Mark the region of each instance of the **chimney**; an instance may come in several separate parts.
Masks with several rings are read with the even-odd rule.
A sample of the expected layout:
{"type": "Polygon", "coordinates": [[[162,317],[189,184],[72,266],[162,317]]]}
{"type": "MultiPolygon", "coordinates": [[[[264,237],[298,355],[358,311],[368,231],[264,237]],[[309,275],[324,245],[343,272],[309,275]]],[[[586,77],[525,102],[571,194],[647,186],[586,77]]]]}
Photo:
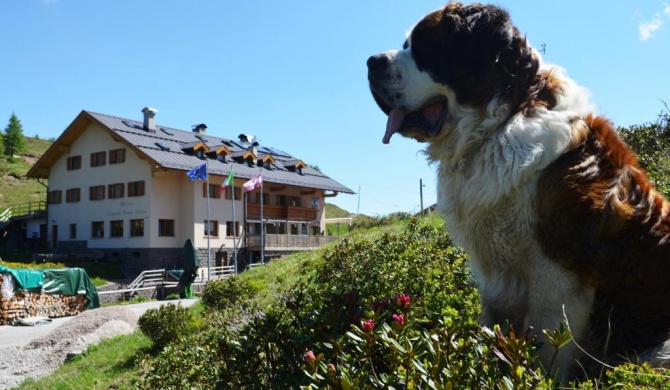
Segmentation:
{"type": "Polygon", "coordinates": [[[250,134],[241,134],[237,137],[239,138],[241,142],[246,143],[251,143],[255,141],[255,136],[250,134]]]}
{"type": "Polygon", "coordinates": [[[204,134],[207,127],[205,124],[197,124],[199,125],[194,125],[192,128],[193,133],[204,134]]]}
{"type": "Polygon", "coordinates": [[[146,107],[141,110],[144,114],[143,128],[147,131],[153,133],[157,132],[156,131],[155,120],[155,116],[158,111],[158,110],[153,108],[147,107],[146,107]]]}
{"type": "Polygon", "coordinates": [[[253,142],[249,147],[249,149],[248,150],[252,152],[255,155],[253,156],[258,156],[257,149],[257,148],[259,145],[259,143],[257,142],[253,142]]]}

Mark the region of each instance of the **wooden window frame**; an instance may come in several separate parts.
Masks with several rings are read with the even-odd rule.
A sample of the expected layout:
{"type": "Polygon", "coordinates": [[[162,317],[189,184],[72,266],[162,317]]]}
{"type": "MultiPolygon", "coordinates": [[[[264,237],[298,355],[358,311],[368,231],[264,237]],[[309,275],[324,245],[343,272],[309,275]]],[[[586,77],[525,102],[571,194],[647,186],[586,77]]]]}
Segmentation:
{"type": "Polygon", "coordinates": [[[47,194],[47,204],[58,204],[62,203],[62,190],[52,190],[54,191],[49,191],[47,194]]]}
{"type": "MultiPolygon", "coordinates": [[[[233,237],[233,221],[227,221],[226,224],[226,237],[233,237]]],[[[239,221],[235,221],[234,232],[236,233],[237,237],[240,237],[240,233],[239,226],[240,226],[239,221]]]]}
{"type": "Polygon", "coordinates": [[[124,235],[124,221],[122,220],[111,220],[110,223],[110,238],[122,238],[124,235]]]}
{"type": "Polygon", "coordinates": [[[96,239],[98,239],[105,238],[104,229],[104,221],[92,221],[91,224],[91,238],[96,239]],[[100,233],[98,234],[95,233],[100,233]]]}
{"type": "Polygon", "coordinates": [[[209,184],[208,186],[207,182],[203,182],[203,197],[207,199],[207,188],[209,188],[209,198],[212,199],[220,199],[221,197],[221,192],[219,191],[220,185],[216,184],[209,184]]]}
{"type": "Polygon", "coordinates": [[[238,201],[242,199],[242,196],[241,187],[234,187],[228,186],[226,187],[225,188],[225,199],[227,200],[231,200],[231,188],[234,188],[235,199],[233,200],[238,200],[238,201]]]}
{"type": "Polygon", "coordinates": [[[117,148],[119,149],[115,149],[109,150],[109,164],[111,165],[116,164],[120,164],[125,162],[125,155],[126,149],[124,148],[117,148]]]}
{"type": "Polygon", "coordinates": [[[212,225],[212,229],[210,230],[208,225],[209,225],[207,220],[205,220],[204,223],[204,236],[217,237],[219,236],[219,224],[218,220],[209,220],[210,224],[212,225]],[[209,233],[214,233],[212,234],[209,233]]]}
{"type": "Polygon", "coordinates": [[[78,156],[73,156],[67,157],[66,164],[66,168],[68,171],[71,170],[76,170],[81,169],[81,155],[76,155],[78,156]]]}
{"type": "Polygon", "coordinates": [[[130,237],[144,237],[144,219],[131,219],[130,222],[130,237]]]}
{"type": "Polygon", "coordinates": [[[103,166],[106,165],[106,152],[104,151],[100,151],[102,152],[97,152],[91,153],[90,158],[90,166],[93,167],[103,166]]]}
{"type": "Polygon", "coordinates": [[[113,199],[124,198],[125,187],[124,183],[116,183],[112,184],[108,184],[108,199],[113,199]]]}
{"type": "Polygon", "coordinates": [[[158,236],[161,237],[174,237],[175,235],[175,220],[173,219],[159,219],[158,222],[159,223],[158,228],[158,236]]]}
{"type": "Polygon", "coordinates": [[[98,201],[105,200],[105,186],[103,185],[99,185],[97,186],[93,186],[89,187],[89,200],[92,201],[98,201]]]}
{"type": "Polygon", "coordinates": [[[128,182],[127,184],[128,188],[127,195],[129,197],[135,197],[144,196],[145,194],[145,181],[141,180],[142,181],[138,181],[128,182]]]}
{"type": "Polygon", "coordinates": [[[80,202],[81,198],[81,193],[80,188],[71,188],[66,190],[66,203],[75,203],[80,202]]]}

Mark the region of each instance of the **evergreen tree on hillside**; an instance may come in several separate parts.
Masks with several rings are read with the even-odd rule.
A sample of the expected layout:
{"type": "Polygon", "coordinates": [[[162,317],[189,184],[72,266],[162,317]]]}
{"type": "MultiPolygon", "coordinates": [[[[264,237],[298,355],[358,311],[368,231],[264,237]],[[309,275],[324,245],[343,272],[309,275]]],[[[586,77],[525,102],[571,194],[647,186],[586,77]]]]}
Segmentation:
{"type": "Polygon", "coordinates": [[[23,133],[23,129],[20,121],[14,113],[12,113],[7,126],[4,131],[3,144],[5,155],[11,160],[15,154],[22,152],[25,148],[25,141],[23,133]]]}

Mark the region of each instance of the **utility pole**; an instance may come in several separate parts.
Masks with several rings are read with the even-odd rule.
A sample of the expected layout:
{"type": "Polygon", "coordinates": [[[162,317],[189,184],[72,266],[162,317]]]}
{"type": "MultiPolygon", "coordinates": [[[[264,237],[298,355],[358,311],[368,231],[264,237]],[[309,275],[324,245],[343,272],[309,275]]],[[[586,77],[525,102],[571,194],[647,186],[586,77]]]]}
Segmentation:
{"type": "Polygon", "coordinates": [[[420,203],[421,217],[425,216],[424,215],[423,196],[423,188],[422,179],[420,179],[420,203]]]}
{"type": "Polygon", "coordinates": [[[355,214],[359,215],[360,213],[360,196],[361,188],[359,185],[358,194],[358,198],[357,213],[355,214]]]}

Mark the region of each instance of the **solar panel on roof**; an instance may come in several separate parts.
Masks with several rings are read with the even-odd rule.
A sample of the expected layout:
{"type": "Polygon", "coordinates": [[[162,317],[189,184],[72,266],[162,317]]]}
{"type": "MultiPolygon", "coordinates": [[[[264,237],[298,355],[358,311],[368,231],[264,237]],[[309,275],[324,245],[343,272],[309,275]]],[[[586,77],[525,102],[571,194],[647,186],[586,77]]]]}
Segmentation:
{"type": "Polygon", "coordinates": [[[234,144],[240,148],[245,149],[249,148],[248,147],[248,143],[246,144],[240,142],[234,141],[230,141],[234,144]]]}
{"type": "Polygon", "coordinates": [[[292,157],[291,155],[281,150],[274,148],[267,148],[271,151],[269,152],[275,156],[286,157],[292,157]]]}
{"type": "Polygon", "coordinates": [[[207,139],[201,135],[197,134],[196,133],[195,137],[200,140],[204,142],[207,142],[207,139]]]}
{"type": "Polygon", "coordinates": [[[162,128],[160,128],[162,132],[168,135],[169,135],[173,136],[174,134],[173,132],[167,129],[160,127],[162,128]]]}
{"type": "Polygon", "coordinates": [[[160,142],[156,142],[155,144],[162,150],[165,151],[169,151],[170,149],[169,147],[164,144],[160,142]]]}
{"type": "Polygon", "coordinates": [[[142,129],[142,127],[136,124],[126,120],[123,120],[122,123],[123,123],[127,126],[136,129],[142,129]]]}

